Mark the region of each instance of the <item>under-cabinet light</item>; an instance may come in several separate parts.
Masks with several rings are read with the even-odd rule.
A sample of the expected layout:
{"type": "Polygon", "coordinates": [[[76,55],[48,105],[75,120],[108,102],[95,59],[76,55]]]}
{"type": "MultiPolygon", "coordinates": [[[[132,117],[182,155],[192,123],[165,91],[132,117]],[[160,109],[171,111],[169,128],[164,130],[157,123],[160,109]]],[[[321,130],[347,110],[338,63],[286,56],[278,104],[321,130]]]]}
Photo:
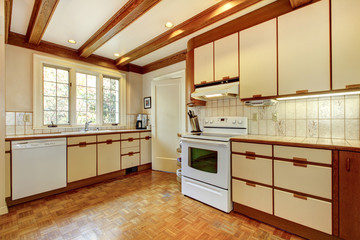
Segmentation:
{"type": "Polygon", "coordinates": [[[210,98],[223,96],[223,94],[212,94],[208,95],[205,95],[206,98],[210,98]]]}
{"type": "Polygon", "coordinates": [[[310,98],[325,97],[338,96],[349,95],[360,94],[360,91],[353,91],[351,92],[341,92],[333,93],[323,94],[305,95],[298,96],[284,97],[277,98],[277,100],[281,101],[282,100],[287,100],[304,99],[310,98]]]}

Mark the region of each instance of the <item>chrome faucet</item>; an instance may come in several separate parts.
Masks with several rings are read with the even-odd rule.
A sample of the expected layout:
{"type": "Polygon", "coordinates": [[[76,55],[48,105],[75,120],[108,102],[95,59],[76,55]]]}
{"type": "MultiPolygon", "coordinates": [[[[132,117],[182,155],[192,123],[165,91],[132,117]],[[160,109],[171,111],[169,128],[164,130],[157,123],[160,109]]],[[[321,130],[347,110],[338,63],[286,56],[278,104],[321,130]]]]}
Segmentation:
{"type": "Polygon", "coordinates": [[[92,121],[89,121],[85,123],[85,129],[83,130],[88,131],[89,130],[89,126],[91,122],[92,124],[92,121]]]}

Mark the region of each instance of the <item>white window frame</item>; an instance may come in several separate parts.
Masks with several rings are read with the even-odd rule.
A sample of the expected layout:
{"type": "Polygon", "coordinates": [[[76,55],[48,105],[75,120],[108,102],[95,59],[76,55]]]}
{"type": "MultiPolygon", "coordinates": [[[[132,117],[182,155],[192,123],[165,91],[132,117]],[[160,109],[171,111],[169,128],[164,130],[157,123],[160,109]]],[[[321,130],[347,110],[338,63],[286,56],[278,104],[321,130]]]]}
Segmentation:
{"type": "Polygon", "coordinates": [[[43,124],[43,65],[51,65],[56,67],[69,69],[70,87],[69,105],[70,121],[70,125],[61,125],[60,128],[83,127],[83,125],[77,125],[76,118],[76,72],[95,75],[97,78],[97,124],[92,124],[92,126],[107,126],[103,124],[103,95],[102,90],[103,80],[103,76],[108,76],[119,79],[119,126],[126,126],[126,76],[127,75],[119,71],[87,64],[82,64],[60,58],[56,58],[35,54],[33,54],[33,129],[48,129],[48,127],[43,124]]]}

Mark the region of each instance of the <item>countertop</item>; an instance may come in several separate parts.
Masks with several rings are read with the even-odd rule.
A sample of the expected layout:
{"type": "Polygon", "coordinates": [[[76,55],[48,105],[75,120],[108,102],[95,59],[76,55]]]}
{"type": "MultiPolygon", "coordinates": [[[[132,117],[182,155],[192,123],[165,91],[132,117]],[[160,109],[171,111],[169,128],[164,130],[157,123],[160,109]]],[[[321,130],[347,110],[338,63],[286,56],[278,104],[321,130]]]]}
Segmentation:
{"type": "Polygon", "coordinates": [[[360,152],[360,140],[348,140],[340,139],[318,138],[292,137],[276,136],[254,135],[246,135],[244,136],[237,136],[230,139],[233,141],[255,143],[270,144],[287,146],[304,147],[324,149],[337,150],[356,151],[360,152]]]}
{"type": "Polygon", "coordinates": [[[143,129],[120,129],[118,130],[105,130],[93,131],[81,132],[83,131],[71,132],[52,133],[44,134],[24,135],[6,136],[5,140],[7,141],[24,140],[35,139],[50,138],[71,137],[79,136],[96,135],[114,134],[118,133],[122,133],[143,132],[151,132],[151,130],[143,129]]]}

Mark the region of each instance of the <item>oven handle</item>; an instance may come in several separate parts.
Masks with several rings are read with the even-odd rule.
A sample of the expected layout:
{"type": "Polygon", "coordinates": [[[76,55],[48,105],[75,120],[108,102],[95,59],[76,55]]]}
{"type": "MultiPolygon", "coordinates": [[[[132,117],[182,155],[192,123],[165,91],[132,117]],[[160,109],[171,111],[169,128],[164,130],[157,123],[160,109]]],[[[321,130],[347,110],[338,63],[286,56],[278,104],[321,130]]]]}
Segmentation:
{"type": "Polygon", "coordinates": [[[191,143],[205,144],[213,146],[223,147],[227,147],[229,144],[229,142],[222,142],[216,141],[202,140],[204,139],[200,140],[190,139],[186,138],[182,138],[181,140],[184,144],[184,142],[191,143]]]}

